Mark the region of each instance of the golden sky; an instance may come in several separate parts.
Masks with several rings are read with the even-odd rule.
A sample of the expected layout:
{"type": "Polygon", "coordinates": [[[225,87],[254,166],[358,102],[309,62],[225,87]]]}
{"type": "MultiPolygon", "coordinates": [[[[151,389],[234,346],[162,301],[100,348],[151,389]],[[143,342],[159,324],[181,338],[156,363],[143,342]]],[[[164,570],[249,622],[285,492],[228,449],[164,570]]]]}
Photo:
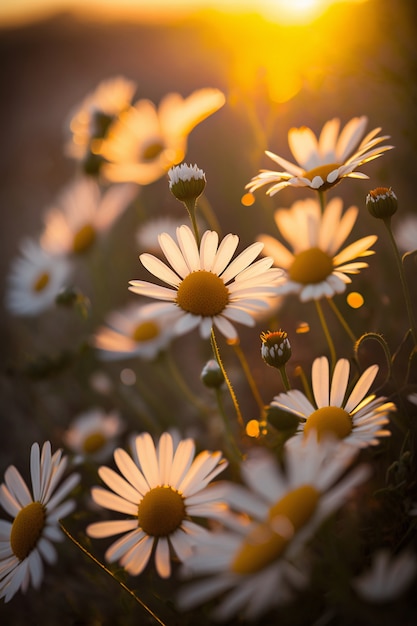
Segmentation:
{"type": "Polygon", "coordinates": [[[367,0],[151,0],[92,0],[1,0],[0,5],[0,23],[12,23],[28,21],[46,16],[57,11],[74,10],[86,12],[102,17],[121,16],[125,15],[158,20],[193,11],[203,8],[214,8],[229,12],[238,11],[257,11],[273,21],[288,22],[304,22],[313,19],[323,12],[329,5],[338,2],[361,2],[367,0]]]}

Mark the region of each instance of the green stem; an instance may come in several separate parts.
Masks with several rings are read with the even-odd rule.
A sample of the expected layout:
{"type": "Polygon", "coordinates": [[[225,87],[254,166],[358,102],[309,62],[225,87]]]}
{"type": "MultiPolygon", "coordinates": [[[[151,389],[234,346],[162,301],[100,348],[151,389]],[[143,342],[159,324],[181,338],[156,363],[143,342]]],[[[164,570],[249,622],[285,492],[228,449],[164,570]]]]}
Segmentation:
{"type": "Polygon", "coordinates": [[[246,358],[238,342],[234,342],[232,345],[239,360],[249,385],[251,390],[260,410],[262,416],[264,415],[265,409],[265,405],[260,395],[258,388],[254,379],[246,358]]]}
{"type": "Polygon", "coordinates": [[[65,535],[89,558],[117,582],[146,612],[161,626],[166,626],[164,622],[130,589],[112,572],[103,564],[99,561],[83,546],[77,541],[63,525],[62,521],[59,521],[60,526],[65,535]]]}
{"type": "Polygon", "coordinates": [[[325,336],[326,340],[328,344],[332,366],[332,370],[334,369],[336,361],[336,356],[334,344],[326,321],[323,312],[321,304],[319,300],[315,300],[316,307],[317,311],[325,336]]]}
{"type": "Polygon", "coordinates": [[[221,389],[216,387],[215,391],[218,409],[223,421],[223,422],[227,436],[226,444],[229,449],[230,453],[230,459],[239,469],[243,456],[235,441],[235,439],[231,429],[230,424],[225,412],[221,389]]]}
{"type": "Polygon", "coordinates": [[[318,190],[319,202],[320,204],[322,215],[324,212],[326,204],[325,193],[326,192],[318,190]]]}
{"type": "Polygon", "coordinates": [[[195,238],[198,246],[200,245],[200,236],[197,223],[196,216],[196,200],[195,199],[188,201],[184,201],[185,205],[191,221],[194,233],[195,238]]]}
{"type": "Polygon", "coordinates": [[[286,390],[287,391],[291,390],[291,387],[289,379],[287,374],[285,365],[283,365],[283,366],[279,368],[279,370],[282,380],[284,386],[286,390]]]}
{"type": "Polygon", "coordinates": [[[244,422],[242,416],[237,398],[230,380],[224,367],[220,354],[216,340],[215,336],[214,329],[212,329],[211,334],[211,343],[214,355],[218,363],[223,375],[231,397],[236,413],[238,422],[243,431],[245,428],[244,422]]]}
{"type": "Polygon", "coordinates": [[[352,341],[354,343],[355,343],[357,339],[347,322],[339,310],[337,306],[332,298],[328,298],[327,300],[329,304],[339,321],[342,326],[352,341]]]}
{"type": "Polygon", "coordinates": [[[417,328],[414,319],[411,300],[409,291],[406,280],[403,263],[391,228],[391,216],[383,220],[388,232],[389,237],[392,245],[399,273],[401,282],[406,305],[409,322],[414,343],[417,347],[417,328]]]}

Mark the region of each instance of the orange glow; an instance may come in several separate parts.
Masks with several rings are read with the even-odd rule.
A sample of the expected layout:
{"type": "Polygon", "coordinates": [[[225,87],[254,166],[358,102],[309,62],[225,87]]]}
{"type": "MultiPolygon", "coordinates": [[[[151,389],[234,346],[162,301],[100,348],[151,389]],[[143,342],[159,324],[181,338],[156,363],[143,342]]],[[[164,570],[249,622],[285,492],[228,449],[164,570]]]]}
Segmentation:
{"type": "Polygon", "coordinates": [[[258,420],[254,419],[249,421],[246,425],[246,434],[250,437],[255,438],[259,437],[260,433],[260,425],[258,420]]]}
{"type": "Polygon", "coordinates": [[[352,292],[348,294],[346,299],[348,304],[351,308],[357,309],[363,306],[364,302],[364,298],[363,297],[360,293],[356,292],[352,292]]]}
{"type": "Polygon", "coordinates": [[[251,193],[246,193],[242,196],[241,201],[242,205],[248,207],[253,205],[255,201],[255,196],[251,193]]]}

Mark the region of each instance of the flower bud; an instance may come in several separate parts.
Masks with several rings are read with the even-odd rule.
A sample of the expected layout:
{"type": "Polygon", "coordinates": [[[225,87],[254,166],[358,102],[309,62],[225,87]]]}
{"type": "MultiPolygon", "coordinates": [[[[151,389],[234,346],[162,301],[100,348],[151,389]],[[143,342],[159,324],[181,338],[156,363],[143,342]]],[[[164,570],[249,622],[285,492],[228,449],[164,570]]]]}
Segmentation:
{"type": "Polygon", "coordinates": [[[264,361],[269,365],[278,369],[282,367],[287,363],[291,356],[291,347],[289,342],[287,332],[280,330],[279,331],[269,332],[271,331],[261,333],[261,339],[262,343],[261,350],[261,354],[264,361]]]}
{"type": "Polygon", "coordinates": [[[299,420],[297,416],[291,413],[273,405],[271,405],[266,408],[266,418],[267,422],[273,426],[276,430],[289,436],[294,435],[299,425],[299,420]]]}
{"type": "Polygon", "coordinates": [[[207,362],[202,371],[200,376],[202,381],[206,387],[211,388],[219,388],[223,384],[224,380],[223,373],[218,363],[215,359],[212,359],[207,362]]]}
{"type": "Polygon", "coordinates": [[[199,196],[203,193],[206,184],[205,173],[195,165],[191,166],[182,163],[181,165],[172,167],[168,172],[170,190],[177,199],[183,202],[196,201],[199,196]]]}
{"type": "Polygon", "coordinates": [[[366,200],[366,205],[369,212],[373,217],[380,219],[385,219],[390,217],[397,212],[398,205],[397,198],[394,192],[391,188],[379,187],[368,193],[366,200]]]}

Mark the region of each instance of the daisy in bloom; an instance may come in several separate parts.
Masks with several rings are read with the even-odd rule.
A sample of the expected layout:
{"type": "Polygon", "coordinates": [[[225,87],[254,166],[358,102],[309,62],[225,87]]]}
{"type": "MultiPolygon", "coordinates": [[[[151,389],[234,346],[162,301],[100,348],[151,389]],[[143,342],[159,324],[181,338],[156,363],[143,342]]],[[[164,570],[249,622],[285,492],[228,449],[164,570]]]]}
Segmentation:
{"type": "Polygon", "coordinates": [[[9,515],[14,518],[12,522],[0,519],[0,597],[7,602],[20,590],[24,593],[30,584],[39,589],[43,577],[44,569],[43,560],[50,564],[56,561],[57,555],[52,543],[63,539],[63,535],[58,524],[59,519],[67,516],[75,507],[75,503],[70,500],[63,503],[64,499],[80,480],[78,474],[72,474],[57,488],[67,466],[67,457],[62,457],[62,451],[58,450],[52,456],[50,441],[43,443],[42,452],[36,442],[32,445],[30,459],[32,494],[19,472],[13,465],[6,470],[3,483],[0,487],[0,504],[9,515]]]}
{"type": "Polygon", "coordinates": [[[130,305],[121,310],[112,312],[107,316],[106,325],[99,328],[92,339],[93,346],[97,349],[99,358],[106,361],[138,357],[148,360],[152,360],[170,344],[173,335],[171,326],[172,314],[157,316],[144,316],[142,307],[130,305]]]}
{"type": "Polygon", "coordinates": [[[352,586],[359,596],[366,601],[373,603],[385,603],[395,600],[403,594],[411,585],[417,574],[417,558],[416,554],[406,551],[396,555],[392,555],[387,549],[380,549],[373,556],[370,568],[352,581],[352,586]]]}
{"type": "Polygon", "coordinates": [[[355,487],[368,477],[368,468],[364,466],[351,470],[340,480],[353,460],[353,450],[338,450],[333,441],[319,442],[313,435],[306,439],[293,438],[285,447],[285,472],[280,468],[275,459],[265,453],[249,456],[242,466],[242,477],[249,488],[234,484],[226,494],[226,500],[235,512],[243,515],[243,519],[228,530],[213,532],[199,541],[183,568],[184,576],[201,579],[183,587],[179,595],[179,607],[188,610],[219,595],[223,598],[213,614],[215,619],[226,621],[236,615],[246,620],[255,620],[275,606],[284,604],[291,600],[294,589],[307,586],[310,557],[305,546],[325,519],[343,505],[355,487]]]}
{"type": "Polygon", "coordinates": [[[104,137],[111,123],[116,117],[130,106],[136,89],[136,83],[121,76],[117,76],[101,82],[93,92],[89,93],[83,101],[71,112],[68,123],[71,134],[71,141],[66,144],[66,155],[78,160],[86,159],[90,151],[94,153],[100,144],[100,139],[104,137]]]}
{"type": "Polygon", "coordinates": [[[222,516],[225,506],[221,499],[221,485],[207,485],[228,465],[220,452],[203,451],[195,457],[195,445],[193,439],[184,439],[175,444],[172,437],[167,431],[161,437],[156,447],[150,434],[144,433],[135,438],[133,458],[121,448],[115,450],[114,459],[122,476],[108,467],[100,467],[99,476],[111,491],[98,487],[92,489],[93,500],[102,507],[128,515],[121,520],[97,522],[88,526],[87,533],[90,537],[101,538],[116,535],[122,535],[106,552],[106,559],[110,562],[119,561],[130,575],[138,575],[145,569],[154,548],[156,570],[162,578],[170,577],[172,552],[181,562],[189,555],[197,539],[207,531],[192,520],[194,516],[205,518],[217,518],[222,516]]]}
{"type": "Polygon", "coordinates": [[[63,440],[65,444],[70,450],[76,454],[74,462],[80,462],[86,458],[91,458],[97,461],[102,461],[109,457],[116,446],[116,439],[124,429],[124,425],[118,413],[114,412],[106,413],[102,409],[95,408],[81,414],[75,418],[68,429],[63,435],[63,440]]]}
{"type": "Polygon", "coordinates": [[[188,136],[195,126],[222,107],[225,102],[225,95],[217,89],[205,88],[195,91],[185,99],[177,93],[168,93],[161,101],[158,108],[149,99],[141,99],[121,115],[111,128],[99,151],[106,161],[101,171],[108,180],[114,182],[134,182],[144,186],[159,179],[174,165],[182,161],[186,153],[188,136]]]}
{"type": "Polygon", "coordinates": [[[300,128],[291,128],[288,134],[288,143],[297,165],[267,150],[265,154],[281,167],[284,171],[261,170],[250,182],[246,187],[251,193],[265,185],[270,185],[267,194],[272,196],[287,186],[300,187],[307,187],[315,190],[324,191],[338,183],[345,177],[366,179],[370,178],[356,169],[379,156],[386,151],[394,147],[389,145],[380,146],[389,136],[377,136],[381,129],[377,128],[373,130],[362,139],[368,121],[366,116],[352,118],[346,125],[339,135],[340,120],[335,118],[325,123],[318,139],[310,128],[304,126],[300,128]]]}
{"type": "Polygon", "coordinates": [[[72,271],[71,265],[68,260],[49,253],[40,246],[38,242],[29,238],[22,241],[21,246],[21,255],[13,261],[8,278],[8,282],[5,299],[6,306],[11,313],[21,316],[35,316],[53,306],[57,296],[62,289],[67,286],[67,282],[72,271]]]}
{"type": "Polygon", "coordinates": [[[281,277],[281,270],[272,268],[272,259],[267,257],[252,263],[263,248],[263,243],[254,243],[243,251],[231,262],[232,257],[238,245],[239,239],[237,235],[228,234],[219,245],[219,237],[215,231],[206,231],[203,235],[199,248],[190,227],[183,225],[177,229],[178,244],[166,233],[162,233],[159,237],[160,246],[167,260],[173,269],[156,257],[147,253],[140,255],[140,259],[145,268],[161,280],[169,285],[169,288],[138,280],[130,281],[130,290],[135,293],[165,301],[164,302],[147,306],[144,312],[159,314],[174,312],[177,318],[174,328],[175,333],[182,334],[198,327],[203,338],[209,337],[213,324],[229,339],[233,340],[238,336],[232,322],[238,322],[252,327],[255,323],[254,314],[270,305],[265,299],[277,293],[277,284],[281,277]]]}
{"type": "Polygon", "coordinates": [[[283,295],[291,293],[298,294],[301,301],[318,300],[324,297],[331,298],[334,294],[344,292],[351,279],[348,274],[358,274],[361,269],[368,267],[368,263],[356,260],[374,254],[370,248],[378,238],[372,235],[362,238],[340,250],[353,227],[359,210],[353,206],[346,210],[342,217],[343,205],[341,198],[336,197],[331,199],[322,213],[319,202],[314,199],[307,199],[295,202],[290,209],[278,209],[275,213],[275,221],[279,231],[289,244],[290,249],[276,239],[265,234],[256,238],[264,244],[263,253],[272,257],[275,265],[285,270],[285,278],[279,288],[279,293],[283,295]]]}
{"type": "Polygon", "coordinates": [[[274,397],[270,405],[296,415],[301,421],[300,430],[306,437],[313,429],[320,439],[327,436],[335,437],[347,444],[356,448],[361,448],[380,443],[378,438],[391,435],[390,431],[382,428],[389,422],[388,414],[397,409],[392,402],[387,402],[385,397],[378,398],[374,395],[366,395],[375,379],[379,369],[377,365],[372,365],[364,371],[347,397],[346,396],[350,371],[350,365],[348,359],[341,359],[337,361],[331,381],[327,357],[319,357],[313,362],[312,371],[312,388],[315,404],[311,403],[304,393],[299,390],[294,389],[274,397]]]}
{"type": "Polygon", "coordinates": [[[80,254],[91,248],[99,235],[107,231],[133,200],[137,192],[137,188],[133,185],[115,185],[103,192],[95,180],[90,177],[78,177],[62,191],[55,204],[45,214],[44,219],[45,225],[41,240],[43,247],[51,253],[63,255],[80,254]]]}

